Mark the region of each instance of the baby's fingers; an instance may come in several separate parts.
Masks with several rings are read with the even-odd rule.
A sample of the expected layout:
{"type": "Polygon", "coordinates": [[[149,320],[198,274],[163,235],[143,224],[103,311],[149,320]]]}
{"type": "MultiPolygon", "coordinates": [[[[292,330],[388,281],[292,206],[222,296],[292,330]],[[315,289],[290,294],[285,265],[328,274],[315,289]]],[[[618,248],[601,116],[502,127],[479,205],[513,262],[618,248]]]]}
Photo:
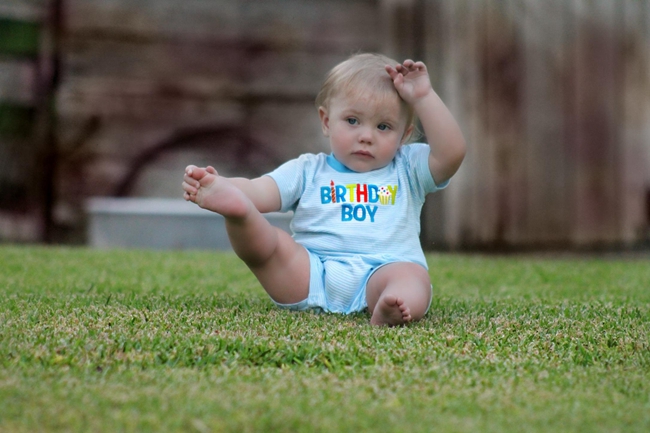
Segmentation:
{"type": "Polygon", "coordinates": [[[419,61],[412,64],[411,68],[414,71],[426,71],[426,67],[424,63],[421,61],[419,61]]]}
{"type": "Polygon", "coordinates": [[[386,64],[385,69],[391,78],[392,79],[394,80],[397,76],[399,73],[395,68],[389,65],[387,65],[386,64]]]}
{"type": "Polygon", "coordinates": [[[410,72],[426,71],[426,67],[424,63],[420,61],[416,62],[410,59],[408,59],[403,62],[403,64],[396,67],[396,70],[404,75],[406,75],[410,72]]]}

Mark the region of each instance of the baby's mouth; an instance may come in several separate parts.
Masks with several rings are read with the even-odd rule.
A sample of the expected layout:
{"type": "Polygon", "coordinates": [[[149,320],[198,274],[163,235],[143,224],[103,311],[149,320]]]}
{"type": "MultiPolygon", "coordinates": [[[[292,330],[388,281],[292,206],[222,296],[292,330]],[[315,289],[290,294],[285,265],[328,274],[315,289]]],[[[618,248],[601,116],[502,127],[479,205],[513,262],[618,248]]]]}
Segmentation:
{"type": "Polygon", "coordinates": [[[359,156],[372,158],[373,156],[370,152],[362,150],[357,151],[353,152],[353,154],[359,156]]]}

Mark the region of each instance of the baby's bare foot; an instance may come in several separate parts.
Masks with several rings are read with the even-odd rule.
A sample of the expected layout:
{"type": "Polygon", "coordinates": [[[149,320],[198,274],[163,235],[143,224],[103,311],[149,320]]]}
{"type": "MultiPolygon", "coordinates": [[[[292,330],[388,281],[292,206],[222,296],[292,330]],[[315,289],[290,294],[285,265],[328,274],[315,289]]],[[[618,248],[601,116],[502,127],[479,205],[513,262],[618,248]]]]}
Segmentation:
{"type": "Polygon", "coordinates": [[[186,188],[186,199],[194,202],[202,208],[213,211],[222,215],[227,218],[244,218],[247,214],[250,208],[250,200],[245,196],[243,192],[236,187],[227,179],[218,175],[213,169],[210,171],[203,169],[189,166],[186,172],[184,188],[188,184],[191,188],[186,188]]]}
{"type": "Polygon", "coordinates": [[[401,325],[410,322],[412,319],[409,308],[405,305],[403,300],[393,295],[388,294],[380,298],[373,312],[370,322],[373,325],[387,325],[392,326],[401,325]]]}

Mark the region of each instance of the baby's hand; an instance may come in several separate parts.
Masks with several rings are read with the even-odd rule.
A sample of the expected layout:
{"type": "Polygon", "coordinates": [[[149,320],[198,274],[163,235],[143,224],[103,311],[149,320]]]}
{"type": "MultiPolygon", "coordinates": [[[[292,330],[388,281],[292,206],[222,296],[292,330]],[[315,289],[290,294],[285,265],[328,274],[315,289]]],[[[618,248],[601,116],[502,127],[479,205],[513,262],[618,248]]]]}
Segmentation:
{"type": "Polygon", "coordinates": [[[205,168],[201,168],[191,165],[186,167],[182,187],[184,191],[184,199],[187,201],[191,201],[195,202],[198,191],[201,186],[204,186],[201,181],[211,183],[213,179],[210,175],[218,176],[217,172],[211,165],[205,168]]]}
{"type": "Polygon", "coordinates": [[[432,90],[430,79],[425,65],[422,61],[414,62],[411,60],[405,60],[403,64],[399,64],[394,67],[387,65],[386,70],[393,81],[395,87],[401,97],[408,103],[412,105],[429,94],[432,90]]]}

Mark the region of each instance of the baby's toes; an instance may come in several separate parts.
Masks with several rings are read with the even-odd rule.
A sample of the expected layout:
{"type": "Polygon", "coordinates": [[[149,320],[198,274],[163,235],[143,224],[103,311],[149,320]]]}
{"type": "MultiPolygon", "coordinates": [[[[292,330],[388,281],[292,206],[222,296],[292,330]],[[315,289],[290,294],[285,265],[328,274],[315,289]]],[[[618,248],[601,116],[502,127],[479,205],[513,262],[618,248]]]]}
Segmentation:
{"type": "Polygon", "coordinates": [[[403,303],[400,307],[400,310],[402,314],[403,319],[406,321],[410,321],[411,319],[410,308],[404,304],[403,303]]]}

